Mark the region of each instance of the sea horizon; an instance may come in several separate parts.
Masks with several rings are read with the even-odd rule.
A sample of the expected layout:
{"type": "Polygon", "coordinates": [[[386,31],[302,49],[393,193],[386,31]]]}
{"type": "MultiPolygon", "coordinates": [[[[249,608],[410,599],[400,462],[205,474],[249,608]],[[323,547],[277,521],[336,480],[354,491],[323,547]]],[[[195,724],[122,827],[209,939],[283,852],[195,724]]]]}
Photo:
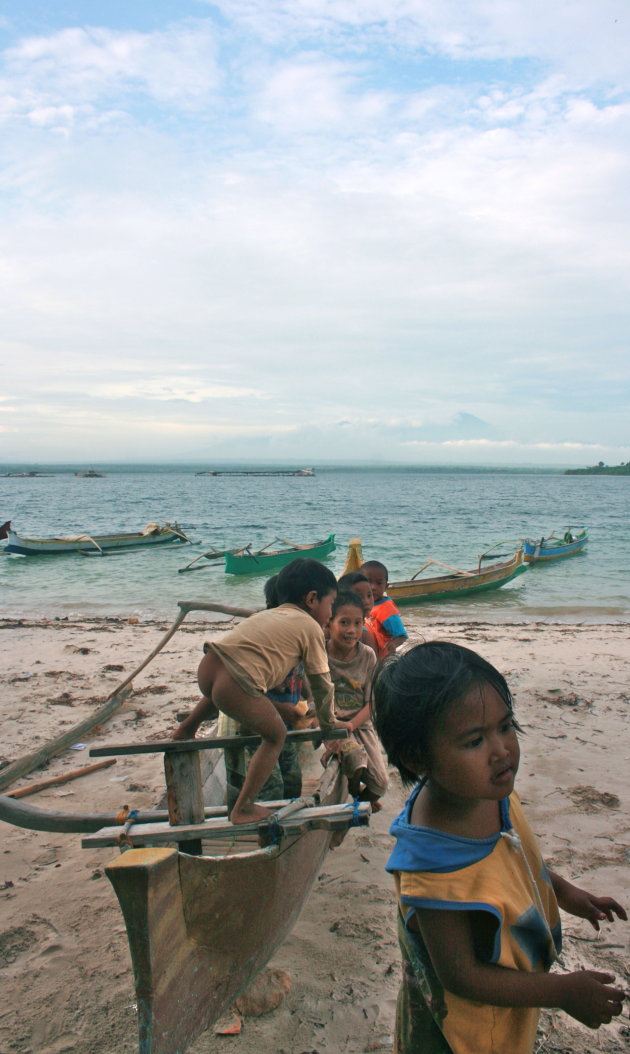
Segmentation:
{"type": "Polygon", "coordinates": [[[175,472],[185,470],[204,472],[220,471],[225,468],[233,470],[263,470],[276,468],[300,470],[309,467],[316,473],[320,471],[391,471],[405,473],[450,473],[563,474],[570,470],[590,466],[569,464],[540,465],[526,462],[507,465],[503,463],[413,463],[390,461],[377,462],[373,460],[325,459],[307,462],[288,458],[253,458],[223,459],[215,461],[192,458],[165,460],[121,460],[93,459],[84,462],[63,460],[57,461],[24,461],[0,462],[0,474],[19,472],[35,472],[44,474],[63,474],[94,469],[105,472],[175,472]]]}

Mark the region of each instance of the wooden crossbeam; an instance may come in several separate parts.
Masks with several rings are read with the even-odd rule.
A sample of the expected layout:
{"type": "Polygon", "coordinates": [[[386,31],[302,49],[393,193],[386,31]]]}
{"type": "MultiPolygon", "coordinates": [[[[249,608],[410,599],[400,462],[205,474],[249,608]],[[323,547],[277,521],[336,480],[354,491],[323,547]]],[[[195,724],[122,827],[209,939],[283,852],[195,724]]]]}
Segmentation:
{"type": "MultiPolygon", "coordinates": [[[[207,819],[202,823],[173,826],[166,823],[134,824],[129,830],[129,837],[134,847],[154,846],[176,842],[188,842],[192,839],[236,838],[239,834],[248,835],[261,833],[261,828],[268,827],[273,818],[273,814],[266,822],[235,825],[228,823],[221,817],[207,819]]],[[[284,816],[279,816],[278,823],[284,835],[297,835],[309,830],[323,829],[334,830],[344,829],[351,825],[367,826],[371,810],[369,802],[351,803],[328,806],[309,806],[284,816]]],[[[83,848],[99,848],[118,845],[122,826],[104,828],[81,839],[83,848]]]]}
{"type": "MultiPolygon", "coordinates": [[[[262,741],[260,735],[245,735],[246,736],[211,737],[199,739],[158,741],[154,742],[113,744],[90,748],[89,754],[94,757],[105,756],[115,756],[151,753],[176,753],[235,747],[257,746],[262,741]]],[[[323,740],[344,739],[348,737],[348,729],[336,729],[323,733],[321,728],[287,731],[287,740],[300,743],[311,742],[318,746],[323,740]]]]}

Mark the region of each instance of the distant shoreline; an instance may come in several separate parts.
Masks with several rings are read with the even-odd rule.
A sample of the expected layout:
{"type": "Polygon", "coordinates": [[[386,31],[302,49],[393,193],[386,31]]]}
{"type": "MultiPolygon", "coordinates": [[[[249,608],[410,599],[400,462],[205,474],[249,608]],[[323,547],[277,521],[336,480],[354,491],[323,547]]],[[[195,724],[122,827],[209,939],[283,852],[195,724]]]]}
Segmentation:
{"type": "MultiPolygon", "coordinates": [[[[209,477],[247,473],[260,474],[268,472],[297,475],[301,466],[292,461],[280,460],[276,461],[219,461],[210,470],[206,462],[97,462],[91,460],[90,464],[64,462],[12,462],[0,463],[0,478],[39,478],[60,475],[66,476],[98,467],[99,472],[110,474],[157,473],[187,473],[209,477]]],[[[514,465],[477,465],[435,464],[419,465],[399,463],[337,462],[324,461],[313,465],[314,474],[333,472],[391,472],[403,474],[425,474],[474,475],[478,474],[533,475],[563,475],[591,471],[582,469],[567,469],[563,465],[543,466],[526,464],[514,465]]]]}

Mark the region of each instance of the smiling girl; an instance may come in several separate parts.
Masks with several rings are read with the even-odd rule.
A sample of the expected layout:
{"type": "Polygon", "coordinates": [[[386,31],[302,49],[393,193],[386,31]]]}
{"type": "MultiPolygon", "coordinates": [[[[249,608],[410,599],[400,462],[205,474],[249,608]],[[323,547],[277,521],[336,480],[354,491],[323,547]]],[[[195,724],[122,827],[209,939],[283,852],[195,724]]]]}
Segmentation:
{"type": "Polygon", "coordinates": [[[618,902],[583,891],[547,869],[514,789],[520,754],[511,694],[502,674],[473,651],[450,643],[428,642],[388,661],[375,684],[374,721],[391,763],[397,767],[405,783],[418,783],[391,829],[398,841],[387,865],[395,878],[399,901],[399,937],[403,961],[403,980],[398,1001],[394,1053],[408,1054],[532,1054],[540,1007],[558,1007],[593,1029],[621,1013],[624,991],[610,986],[614,975],[589,970],[564,974],[548,972],[561,947],[559,908],[590,921],[596,931],[603,919],[628,918],[618,902]]]}
{"type": "Polygon", "coordinates": [[[327,647],[330,670],[335,692],[335,713],[341,725],[347,728],[350,734],[347,740],[332,741],[327,746],[327,758],[334,752],[340,757],[343,771],[347,778],[350,792],[354,797],[370,801],[373,811],[380,811],[379,800],[387,789],[388,777],[382,751],[371,721],[370,706],[372,695],[372,682],[377,660],[374,650],[361,642],[364,616],[364,607],[361,597],[351,591],[341,591],[333,603],[327,647]]]}

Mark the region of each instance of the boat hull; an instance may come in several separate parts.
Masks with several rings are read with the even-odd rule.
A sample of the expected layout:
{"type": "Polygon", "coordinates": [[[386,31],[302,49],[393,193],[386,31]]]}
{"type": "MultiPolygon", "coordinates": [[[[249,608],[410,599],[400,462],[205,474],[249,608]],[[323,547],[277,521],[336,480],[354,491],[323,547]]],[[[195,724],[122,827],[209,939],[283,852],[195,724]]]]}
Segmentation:
{"type": "Polygon", "coordinates": [[[336,549],[334,533],[325,540],[315,543],[311,546],[297,547],[276,551],[252,553],[237,553],[229,552],[225,554],[225,572],[229,574],[261,574],[272,573],[288,564],[298,557],[306,557],[319,560],[323,560],[336,549]]]}
{"type": "Polygon", "coordinates": [[[531,539],[523,539],[524,562],[529,563],[543,563],[560,559],[577,554],[583,550],[588,540],[588,532],[584,529],[573,541],[565,542],[555,538],[544,538],[537,542],[531,539]]]}
{"type": "Polygon", "coordinates": [[[466,574],[458,573],[436,576],[422,580],[412,580],[392,583],[388,584],[387,593],[398,605],[413,604],[429,601],[442,601],[499,588],[527,570],[527,566],[523,561],[523,552],[519,549],[509,561],[490,565],[479,571],[466,574]]]}
{"type": "Polygon", "coordinates": [[[8,531],[8,542],[5,548],[7,552],[29,556],[52,555],[75,553],[92,553],[133,550],[133,549],[187,543],[188,539],[176,525],[165,525],[147,533],[140,532],[105,535],[84,535],[68,537],[46,538],[26,538],[11,530],[8,531]]]}
{"type": "MultiPolygon", "coordinates": [[[[131,849],[105,869],[119,900],[127,929],[136,989],[140,1054],[183,1054],[190,1043],[225,1011],[261,970],[291,930],[315,882],[333,835],[329,830],[313,830],[282,841],[280,845],[222,856],[191,856],[173,849],[131,849]]],[[[328,768],[320,788],[322,805],[340,801],[343,781],[336,764],[328,768]]]]}

